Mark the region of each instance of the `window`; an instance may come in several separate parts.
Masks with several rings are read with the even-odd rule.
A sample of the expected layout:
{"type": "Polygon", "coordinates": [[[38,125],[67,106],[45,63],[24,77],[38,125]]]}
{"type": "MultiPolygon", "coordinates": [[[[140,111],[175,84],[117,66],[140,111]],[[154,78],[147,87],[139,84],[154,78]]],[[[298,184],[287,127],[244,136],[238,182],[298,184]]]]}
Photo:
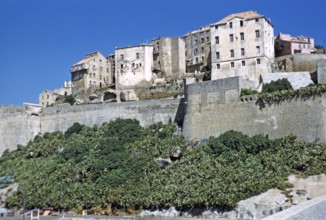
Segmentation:
{"type": "Polygon", "coordinates": [[[204,56],[202,56],[201,59],[202,62],[204,62],[204,56]]]}
{"type": "Polygon", "coordinates": [[[209,37],[206,37],[206,41],[208,42],[209,41],[209,37]]]}
{"type": "Polygon", "coordinates": [[[204,47],[201,47],[201,51],[203,54],[204,50],[204,47]]]}
{"type": "Polygon", "coordinates": [[[198,40],[195,40],[195,45],[199,44],[198,43],[198,40]]]}
{"type": "Polygon", "coordinates": [[[216,52],[216,59],[220,59],[220,53],[218,52],[216,52]]]}
{"type": "Polygon", "coordinates": [[[261,63],[260,59],[257,59],[257,64],[260,64],[261,63]]]}
{"type": "Polygon", "coordinates": [[[218,29],[218,26],[216,24],[215,29],[218,29]]]}
{"type": "Polygon", "coordinates": [[[244,60],[243,62],[242,60],[242,66],[245,66],[246,65],[244,60]]]}
{"type": "Polygon", "coordinates": [[[234,56],[234,50],[230,50],[230,57],[233,58],[234,56]]]}
{"type": "Polygon", "coordinates": [[[139,67],[143,66],[141,65],[143,64],[139,63],[139,67]]]}
{"type": "Polygon", "coordinates": [[[231,62],[231,68],[234,68],[234,62],[231,62]]]}
{"type": "Polygon", "coordinates": [[[140,58],[140,54],[138,53],[136,53],[136,59],[139,59],[140,58]]]}
{"type": "Polygon", "coordinates": [[[256,46],[256,53],[259,54],[260,52],[260,46],[256,46]]]}
{"type": "Polygon", "coordinates": [[[241,20],[240,23],[240,27],[243,27],[243,20],[241,20]]]}
{"type": "Polygon", "coordinates": [[[124,54],[121,54],[120,56],[120,60],[123,61],[124,59],[124,54]]]}
{"type": "Polygon", "coordinates": [[[244,40],[244,33],[242,31],[240,34],[240,39],[243,40],[244,40]]]}
{"type": "Polygon", "coordinates": [[[201,38],[201,43],[204,43],[204,38],[201,38]]]}
{"type": "Polygon", "coordinates": [[[101,58],[99,61],[102,62],[101,58]]]}
{"type": "Polygon", "coordinates": [[[198,54],[197,53],[197,49],[198,48],[194,49],[194,55],[198,54]]]}
{"type": "Polygon", "coordinates": [[[241,55],[244,56],[245,54],[245,49],[243,48],[241,48],[241,55]]]}
{"type": "Polygon", "coordinates": [[[255,32],[256,38],[260,38],[260,34],[259,30],[255,30],[255,32]]]}
{"type": "Polygon", "coordinates": [[[196,59],[196,63],[198,63],[198,56],[196,59]]]}
{"type": "Polygon", "coordinates": [[[135,66],[135,63],[132,63],[132,68],[136,67],[135,66]]]}
{"type": "Polygon", "coordinates": [[[219,44],[219,37],[217,35],[215,38],[215,43],[218,44],[219,44]]]}
{"type": "Polygon", "coordinates": [[[122,70],[124,66],[123,65],[122,63],[120,66],[122,70]]]}
{"type": "Polygon", "coordinates": [[[229,24],[229,28],[233,28],[233,23],[231,21],[229,24]]]}
{"type": "Polygon", "coordinates": [[[233,42],[234,41],[234,37],[233,34],[231,34],[229,35],[230,39],[230,42],[233,42]]]}
{"type": "Polygon", "coordinates": [[[220,64],[218,64],[216,65],[217,69],[220,69],[220,64]]]}
{"type": "Polygon", "coordinates": [[[47,99],[49,99],[49,94],[47,94],[47,99]]]}
{"type": "Polygon", "coordinates": [[[257,22],[260,20],[257,18],[254,20],[257,22]]]}

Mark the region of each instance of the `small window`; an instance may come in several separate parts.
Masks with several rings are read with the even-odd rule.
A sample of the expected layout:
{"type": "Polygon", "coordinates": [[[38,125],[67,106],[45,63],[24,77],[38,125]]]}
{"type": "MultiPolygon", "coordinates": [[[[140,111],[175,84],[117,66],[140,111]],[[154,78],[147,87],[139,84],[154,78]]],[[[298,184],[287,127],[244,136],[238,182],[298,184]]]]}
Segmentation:
{"type": "Polygon", "coordinates": [[[204,43],[204,38],[201,38],[201,43],[204,43]]]}
{"type": "Polygon", "coordinates": [[[215,43],[218,44],[219,44],[219,37],[217,35],[215,38],[215,43]]]}
{"type": "Polygon", "coordinates": [[[204,56],[203,57],[202,55],[201,60],[203,63],[205,59],[204,60],[204,56]]]}
{"type": "Polygon", "coordinates": [[[242,61],[242,66],[245,66],[246,65],[245,61],[242,61]]]}
{"type": "Polygon", "coordinates": [[[241,48],[241,55],[244,56],[245,54],[245,49],[243,48],[241,48]]]}
{"type": "Polygon", "coordinates": [[[233,58],[234,56],[234,50],[230,50],[230,57],[233,58]]]}
{"type": "Polygon", "coordinates": [[[199,44],[198,43],[198,40],[195,40],[195,45],[199,44]]]}
{"type": "Polygon", "coordinates": [[[198,57],[194,60],[196,60],[196,63],[200,62],[198,61],[198,57]]]}
{"type": "Polygon", "coordinates": [[[260,59],[257,59],[257,64],[260,64],[261,63],[260,59]]]}
{"type": "Polygon", "coordinates": [[[121,54],[120,56],[120,60],[123,61],[124,59],[124,54],[121,54]]]}
{"type": "Polygon", "coordinates": [[[218,29],[218,25],[217,26],[216,24],[215,29],[218,29]]]}
{"type": "Polygon", "coordinates": [[[102,62],[101,58],[99,61],[102,62]]]}
{"type": "Polygon", "coordinates": [[[204,47],[201,47],[201,51],[203,54],[204,50],[204,47]]]}
{"type": "Polygon", "coordinates": [[[220,59],[220,53],[218,52],[216,52],[216,59],[220,59]]]}
{"type": "Polygon", "coordinates": [[[136,53],[136,59],[139,59],[140,58],[140,54],[138,53],[136,53]]]}
{"type": "Polygon", "coordinates": [[[231,34],[229,35],[230,39],[230,42],[233,42],[234,41],[234,37],[233,34],[231,34]]]}
{"type": "Polygon", "coordinates": [[[209,37],[206,37],[206,41],[208,42],[209,41],[209,37]]]}
{"type": "Polygon", "coordinates": [[[124,66],[124,65],[122,63],[120,66],[122,70],[124,66]]]}
{"type": "Polygon", "coordinates": [[[194,55],[196,55],[198,51],[196,50],[198,49],[194,49],[194,55]]]}
{"type": "Polygon", "coordinates": [[[256,46],[256,53],[259,54],[260,54],[260,46],[256,46]]]}
{"type": "Polygon", "coordinates": [[[143,66],[141,65],[143,64],[139,63],[139,67],[143,66]]]}
{"type": "Polygon", "coordinates": [[[132,63],[132,68],[136,67],[135,66],[135,63],[132,63]]]}
{"type": "Polygon", "coordinates": [[[234,68],[234,62],[231,62],[231,68],[234,68]]]}
{"type": "Polygon", "coordinates": [[[259,22],[259,19],[257,18],[254,20],[257,22],[259,22]]]}
{"type": "Polygon", "coordinates": [[[255,32],[256,38],[260,38],[260,34],[259,30],[255,30],[255,32]]]}
{"type": "Polygon", "coordinates": [[[240,27],[243,27],[243,20],[240,20],[240,27]]]}
{"type": "Polygon", "coordinates": [[[216,65],[217,69],[220,69],[220,64],[218,64],[216,65]]]}
{"type": "Polygon", "coordinates": [[[233,23],[231,21],[229,24],[229,28],[233,28],[233,23]]]}
{"type": "Polygon", "coordinates": [[[244,37],[244,33],[242,31],[240,34],[240,39],[242,40],[246,39],[244,37]]]}

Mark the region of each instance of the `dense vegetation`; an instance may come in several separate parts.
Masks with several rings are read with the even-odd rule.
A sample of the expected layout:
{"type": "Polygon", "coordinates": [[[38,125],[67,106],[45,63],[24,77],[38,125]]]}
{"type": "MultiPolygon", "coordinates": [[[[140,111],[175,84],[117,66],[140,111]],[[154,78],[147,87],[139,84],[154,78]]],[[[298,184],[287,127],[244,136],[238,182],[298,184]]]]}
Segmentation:
{"type": "Polygon", "coordinates": [[[91,128],[76,123],[64,133],[59,132],[47,133],[42,136],[38,136],[26,146],[19,146],[17,150],[5,153],[0,159],[0,176],[13,176],[20,186],[17,192],[5,202],[8,207],[20,207],[22,203],[22,188],[26,187],[26,204],[28,208],[52,206],[56,209],[64,208],[67,210],[80,207],[104,209],[108,207],[121,210],[166,207],[205,207],[216,206],[228,208],[233,207],[238,201],[260,193],[274,187],[283,188],[287,187],[286,178],[291,173],[302,175],[320,174],[326,171],[326,146],[321,144],[309,144],[295,141],[294,137],[271,140],[262,135],[250,137],[235,131],[229,131],[217,138],[210,138],[203,143],[197,145],[186,142],[183,137],[174,135],[175,127],[171,125],[156,124],[146,129],[141,127],[137,121],[119,119],[112,122],[105,123],[101,126],[91,128]],[[153,159],[160,158],[170,158],[173,162],[165,168],[160,168],[153,159]],[[175,158],[171,156],[181,149],[183,157],[175,158]]]}

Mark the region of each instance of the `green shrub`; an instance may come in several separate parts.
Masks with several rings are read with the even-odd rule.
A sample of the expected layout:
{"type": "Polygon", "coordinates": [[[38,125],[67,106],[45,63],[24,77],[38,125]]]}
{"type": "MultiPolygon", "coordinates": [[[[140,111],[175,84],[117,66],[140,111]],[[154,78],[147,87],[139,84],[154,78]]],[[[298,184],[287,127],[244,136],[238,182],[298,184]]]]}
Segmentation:
{"type": "Polygon", "coordinates": [[[278,91],[289,90],[293,90],[293,89],[289,81],[285,78],[281,79],[275,81],[272,81],[269,83],[264,84],[262,89],[262,93],[270,93],[278,91]]]}
{"type": "Polygon", "coordinates": [[[242,87],[240,96],[251,95],[259,93],[255,90],[248,88],[243,88],[242,87]]]}

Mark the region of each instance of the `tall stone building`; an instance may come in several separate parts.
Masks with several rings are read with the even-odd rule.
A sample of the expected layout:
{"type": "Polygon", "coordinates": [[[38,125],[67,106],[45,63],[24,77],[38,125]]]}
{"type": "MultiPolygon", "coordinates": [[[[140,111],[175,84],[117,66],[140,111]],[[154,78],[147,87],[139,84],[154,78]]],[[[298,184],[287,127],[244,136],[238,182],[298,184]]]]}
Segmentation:
{"type": "Polygon", "coordinates": [[[175,38],[160,38],[152,40],[153,48],[153,70],[155,78],[165,78],[166,80],[173,79],[179,79],[183,78],[184,74],[186,73],[185,58],[185,43],[181,38],[177,37],[175,38]]]}
{"type": "Polygon", "coordinates": [[[213,80],[236,76],[241,76],[247,80],[254,81],[256,88],[260,82],[260,77],[262,73],[271,72],[271,64],[274,59],[274,30],[271,21],[264,16],[252,11],[242,12],[243,13],[232,14],[224,18],[218,22],[210,26],[211,40],[212,67],[211,78],[213,80]]]}
{"type": "Polygon", "coordinates": [[[141,44],[143,45],[120,48],[115,49],[115,73],[116,89],[123,92],[125,100],[138,100],[138,98],[136,90],[145,88],[151,85],[153,77],[152,73],[153,55],[153,45],[149,44],[141,44]]]}
{"type": "Polygon", "coordinates": [[[185,42],[186,69],[187,73],[200,72],[205,72],[206,70],[210,70],[211,66],[211,45],[210,47],[211,40],[210,27],[209,25],[200,28],[191,32],[187,34],[182,37],[185,42]]]}
{"type": "Polygon", "coordinates": [[[74,86],[73,89],[73,93],[76,94],[81,90],[85,88],[100,88],[110,86],[112,83],[113,73],[110,71],[112,70],[106,57],[104,57],[101,53],[97,51],[86,55],[84,59],[71,66],[71,79],[74,86]]]}

